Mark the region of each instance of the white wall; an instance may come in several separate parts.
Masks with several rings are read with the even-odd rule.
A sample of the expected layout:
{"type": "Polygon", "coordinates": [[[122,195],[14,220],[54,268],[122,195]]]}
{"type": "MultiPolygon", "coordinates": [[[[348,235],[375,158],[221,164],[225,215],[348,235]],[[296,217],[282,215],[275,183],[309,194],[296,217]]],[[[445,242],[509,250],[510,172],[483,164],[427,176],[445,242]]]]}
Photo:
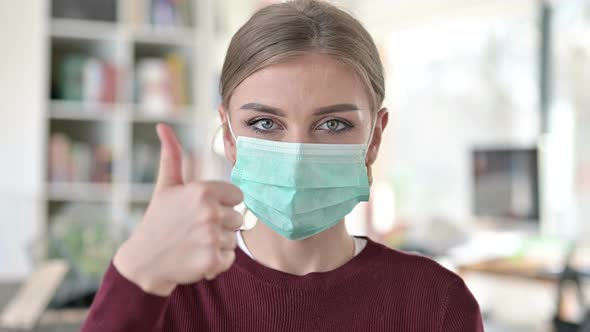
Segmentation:
{"type": "Polygon", "coordinates": [[[31,263],[27,253],[27,249],[34,237],[41,214],[41,207],[43,151],[41,141],[45,131],[43,119],[43,107],[46,96],[45,87],[45,79],[43,62],[46,58],[44,32],[46,1],[31,0],[21,1],[0,1],[0,151],[1,155],[0,164],[0,279],[15,279],[24,277],[30,270],[31,263]]]}
{"type": "Polygon", "coordinates": [[[385,104],[390,109],[390,123],[383,141],[377,175],[392,179],[396,188],[396,211],[398,215],[416,218],[446,217],[454,221],[467,221],[471,219],[471,150],[477,146],[535,145],[538,132],[538,117],[536,101],[536,66],[533,60],[537,53],[535,26],[536,12],[532,6],[518,6],[503,8],[504,0],[493,0],[484,11],[480,3],[469,6],[463,2],[460,9],[450,10],[453,1],[444,1],[449,5],[446,16],[442,14],[420,22],[417,17],[427,17],[429,13],[416,14],[413,21],[408,18],[390,24],[372,25],[379,20],[370,21],[369,27],[374,27],[377,42],[383,49],[387,89],[385,104]]]}

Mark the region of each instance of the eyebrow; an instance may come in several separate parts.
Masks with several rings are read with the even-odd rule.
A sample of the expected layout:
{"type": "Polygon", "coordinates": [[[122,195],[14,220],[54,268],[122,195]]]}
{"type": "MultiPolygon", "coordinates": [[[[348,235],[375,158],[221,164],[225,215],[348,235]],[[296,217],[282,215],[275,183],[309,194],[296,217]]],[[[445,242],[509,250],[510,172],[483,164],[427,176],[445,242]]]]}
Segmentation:
{"type": "MultiPolygon", "coordinates": [[[[338,104],[326,106],[321,107],[316,109],[313,115],[323,115],[331,113],[339,112],[356,111],[360,110],[357,105],[348,103],[338,104]]],[[[240,109],[251,110],[275,115],[285,117],[285,113],[278,108],[258,103],[248,103],[241,106],[240,109]]]]}
{"type": "Polygon", "coordinates": [[[356,111],[360,110],[358,106],[354,104],[350,104],[346,103],[347,104],[337,104],[318,108],[313,114],[316,115],[321,115],[338,112],[356,111]]]}
{"type": "Polygon", "coordinates": [[[285,115],[280,109],[266,105],[258,103],[248,103],[241,106],[240,109],[248,110],[252,110],[260,112],[272,114],[278,116],[285,117],[285,115]]]}

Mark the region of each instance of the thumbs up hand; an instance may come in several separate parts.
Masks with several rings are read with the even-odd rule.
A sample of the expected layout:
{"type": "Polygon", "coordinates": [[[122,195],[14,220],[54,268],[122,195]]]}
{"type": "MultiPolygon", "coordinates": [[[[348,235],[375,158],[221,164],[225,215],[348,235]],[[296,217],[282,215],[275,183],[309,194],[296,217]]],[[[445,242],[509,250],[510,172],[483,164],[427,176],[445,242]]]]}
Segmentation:
{"type": "Polygon", "coordinates": [[[161,144],[161,151],[159,172],[154,193],[142,221],[128,240],[124,242],[115,255],[112,263],[122,275],[136,284],[146,292],[167,297],[177,285],[196,282],[204,278],[211,279],[229,268],[235,259],[234,250],[237,244],[234,232],[242,225],[242,215],[232,208],[243,200],[242,192],[235,186],[229,183],[212,181],[184,183],[182,177],[182,148],[172,129],[166,125],[158,124],[157,131],[161,144]]]}

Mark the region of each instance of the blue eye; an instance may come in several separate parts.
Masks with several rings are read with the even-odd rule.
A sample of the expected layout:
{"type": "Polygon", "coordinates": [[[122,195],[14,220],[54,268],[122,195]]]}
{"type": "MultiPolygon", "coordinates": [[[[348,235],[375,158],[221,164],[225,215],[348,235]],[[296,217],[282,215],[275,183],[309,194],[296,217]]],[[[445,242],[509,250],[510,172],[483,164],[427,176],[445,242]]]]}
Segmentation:
{"type": "Polygon", "coordinates": [[[271,119],[267,118],[263,118],[261,119],[256,119],[252,121],[248,122],[248,125],[258,132],[259,131],[263,132],[266,131],[271,131],[278,128],[277,124],[271,119]]]}
{"type": "Polygon", "coordinates": [[[318,127],[318,129],[323,130],[327,130],[329,131],[336,132],[348,129],[348,128],[353,127],[349,124],[343,121],[335,119],[331,119],[331,120],[326,121],[318,127]]]}

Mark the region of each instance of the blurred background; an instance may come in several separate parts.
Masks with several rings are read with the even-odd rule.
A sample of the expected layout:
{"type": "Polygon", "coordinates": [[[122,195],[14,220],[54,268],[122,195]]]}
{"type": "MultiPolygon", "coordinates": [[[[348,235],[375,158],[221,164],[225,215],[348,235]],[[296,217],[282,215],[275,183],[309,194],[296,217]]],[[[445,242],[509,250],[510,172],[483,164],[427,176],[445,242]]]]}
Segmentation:
{"type": "MultiPolygon", "coordinates": [[[[543,1],[539,0],[331,0],[360,19],[376,41],[386,69],[387,97],[384,104],[390,110],[390,120],[374,172],[371,202],[359,205],[346,221],[350,233],[368,236],[391,247],[425,254],[462,275],[478,300],[486,321],[486,331],[577,331],[588,310],[576,294],[576,287],[590,295],[590,70],[590,0],[543,1]]],[[[49,302],[37,330],[68,324],[73,330],[79,325],[113,253],[140,220],[150,198],[160,152],[154,124],[162,121],[174,126],[185,148],[185,179],[228,179],[232,167],[224,158],[218,134],[218,85],[221,68],[230,38],[255,10],[274,1],[246,0],[0,0],[0,186],[0,310],[11,301],[20,286],[48,259],[64,259],[71,269],[49,302]]]]}

